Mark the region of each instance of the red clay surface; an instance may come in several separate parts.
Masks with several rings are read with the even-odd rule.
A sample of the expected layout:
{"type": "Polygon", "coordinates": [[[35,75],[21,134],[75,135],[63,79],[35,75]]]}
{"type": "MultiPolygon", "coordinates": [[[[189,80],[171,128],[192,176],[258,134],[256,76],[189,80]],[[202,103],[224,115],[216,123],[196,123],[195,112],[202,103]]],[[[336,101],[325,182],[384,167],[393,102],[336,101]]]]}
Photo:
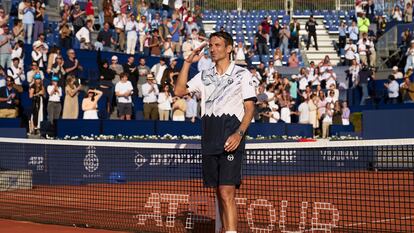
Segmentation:
{"type": "Polygon", "coordinates": [[[119,231],[113,231],[94,229],[87,229],[74,227],[60,226],[47,224],[41,224],[29,222],[18,221],[6,220],[0,219],[0,232],[5,233],[124,233],[119,231]]]}
{"type": "MultiPolygon", "coordinates": [[[[285,230],[299,231],[301,202],[308,202],[305,217],[304,233],[312,231],[315,215],[319,223],[332,223],[332,211],[319,211],[318,215],[313,214],[316,210],[316,202],[331,203],[339,214],[339,220],[331,230],[337,232],[414,232],[414,173],[404,171],[382,172],[353,172],[308,173],[303,175],[246,177],[238,193],[239,232],[260,232],[254,227],[269,229],[261,232],[281,232],[282,200],[287,201],[285,230]],[[264,203],[266,199],[272,210],[262,207],[255,208],[250,217],[254,222],[248,223],[248,210],[252,203],[264,203]]],[[[76,186],[37,186],[30,190],[20,190],[0,192],[0,217],[22,220],[70,225],[74,224],[107,229],[141,232],[189,232],[185,229],[189,211],[194,223],[192,233],[214,232],[214,194],[212,190],[203,188],[200,180],[180,181],[137,182],[124,184],[99,184],[76,186]],[[151,193],[188,195],[189,202],[179,203],[176,213],[173,227],[167,227],[168,201],[161,201],[160,208],[162,219],[162,226],[156,226],[156,222],[150,219],[143,221],[144,225],[138,224],[141,215],[154,213],[154,208],[144,207],[151,193]]]]}

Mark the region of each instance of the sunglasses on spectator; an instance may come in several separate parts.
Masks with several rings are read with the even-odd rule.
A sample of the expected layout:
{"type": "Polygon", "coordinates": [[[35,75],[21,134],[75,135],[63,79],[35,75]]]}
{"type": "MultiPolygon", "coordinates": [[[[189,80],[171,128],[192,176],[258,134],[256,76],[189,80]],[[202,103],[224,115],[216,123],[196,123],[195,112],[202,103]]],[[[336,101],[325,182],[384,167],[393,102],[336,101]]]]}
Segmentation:
{"type": "Polygon", "coordinates": [[[32,64],[32,66],[36,66],[37,68],[37,64],[32,64]]]}

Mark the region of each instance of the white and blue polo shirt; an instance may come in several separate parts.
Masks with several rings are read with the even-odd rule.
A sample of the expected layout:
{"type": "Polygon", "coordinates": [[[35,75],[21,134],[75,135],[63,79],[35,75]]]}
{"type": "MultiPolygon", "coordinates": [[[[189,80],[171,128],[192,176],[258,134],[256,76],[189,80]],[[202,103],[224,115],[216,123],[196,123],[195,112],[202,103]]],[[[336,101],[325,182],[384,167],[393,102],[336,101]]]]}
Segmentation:
{"type": "Polygon", "coordinates": [[[220,154],[224,152],[224,143],[230,135],[236,132],[241,122],[244,115],[244,101],[256,100],[255,86],[257,85],[250,72],[246,69],[236,65],[232,62],[225,73],[220,76],[214,66],[207,70],[201,72],[188,82],[188,91],[201,94],[201,110],[203,134],[202,139],[202,150],[203,154],[220,154]]]}

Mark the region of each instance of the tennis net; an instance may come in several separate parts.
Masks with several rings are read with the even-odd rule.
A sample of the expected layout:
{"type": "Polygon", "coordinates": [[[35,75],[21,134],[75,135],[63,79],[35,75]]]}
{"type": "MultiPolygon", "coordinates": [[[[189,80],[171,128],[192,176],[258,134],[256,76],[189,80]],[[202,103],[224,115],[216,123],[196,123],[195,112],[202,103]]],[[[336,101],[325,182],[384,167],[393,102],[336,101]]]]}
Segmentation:
{"type": "MultiPolygon", "coordinates": [[[[215,232],[214,190],[203,187],[201,167],[201,151],[198,144],[184,143],[153,143],[98,141],[60,141],[0,138],[0,218],[5,218],[57,224],[142,232],[215,232]]],[[[401,140],[346,141],[328,142],[248,143],[243,166],[243,183],[237,193],[239,232],[414,232],[414,139],[401,140]]]]}

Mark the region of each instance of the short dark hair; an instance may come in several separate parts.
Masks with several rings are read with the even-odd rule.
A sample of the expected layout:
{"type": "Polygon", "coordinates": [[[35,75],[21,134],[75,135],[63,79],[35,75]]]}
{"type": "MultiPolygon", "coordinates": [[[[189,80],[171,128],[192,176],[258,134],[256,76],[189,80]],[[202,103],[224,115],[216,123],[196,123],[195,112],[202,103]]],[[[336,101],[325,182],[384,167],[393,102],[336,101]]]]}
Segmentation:
{"type": "Polygon", "coordinates": [[[233,46],[234,42],[234,41],[232,37],[229,33],[221,31],[217,31],[219,32],[215,32],[211,34],[209,38],[211,39],[213,37],[218,37],[224,39],[225,43],[226,46],[230,45],[233,46]]]}

